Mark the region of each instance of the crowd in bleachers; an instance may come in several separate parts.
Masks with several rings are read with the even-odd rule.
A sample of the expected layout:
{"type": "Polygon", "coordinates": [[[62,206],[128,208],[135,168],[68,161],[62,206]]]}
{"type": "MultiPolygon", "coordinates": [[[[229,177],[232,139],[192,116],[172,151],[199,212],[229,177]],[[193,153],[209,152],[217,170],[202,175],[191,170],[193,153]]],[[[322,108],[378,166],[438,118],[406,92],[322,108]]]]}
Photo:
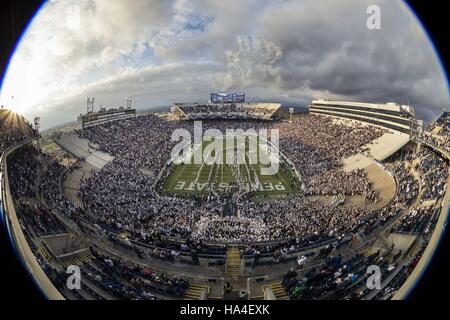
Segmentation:
{"type": "Polygon", "coordinates": [[[419,234],[423,232],[428,233],[430,230],[426,228],[436,210],[430,207],[425,208],[416,208],[411,210],[408,214],[404,216],[400,219],[399,224],[395,230],[396,232],[401,233],[408,233],[419,234]]]}
{"type": "Polygon", "coordinates": [[[438,200],[442,199],[446,191],[448,176],[448,163],[427,148],[421,152],[409,158],[418,162],[415,167],[421,179],[422,189],[418,200],[418,204],[413,208],[404,216],[400,220],[396,228],[396,232],[405,233],[415,233],[419,234],[423,232],[427,233],[430,231],[433,220],[435,213],[439,213],[440,207],[436,205],[438,200]],[[426,201],[431,201],[428,205],[426,201]]]}
{"type": "Polygon", "coordinates": [[[178,127],[176,123],[165,121],[153,115],[141,116],[131,120],[109,123],[102,126],[98,126],[84,130],[80,133],[82,137],[100,145],[102,150],[116,157],[115,164],[120,167],[121,166],[129,170],[134,170],[133,174],[137,174],[138,168],[146,168],[152,170],[157,174],[170,158],[171,152],[175,143],[171,141],[171,134],[178,127]]]}
{"type": "MultiPolygon", "coordinates": [[[[273,253],[279,252],[280,256],[278,260],[274,258],[273,262],[282,262],[286,252],[289,254],[296,251],[300,248],[313,245],[317,243],[325,243],[326,240],[329,244],[321,250],[315,259],[324,259],[335,252],[344,245],[351,243],[356,235],[368,236],[379,228],[384,228],[389,223],[402,216],[403,214],[408,213],[407,209],[415,202],[418,196],[419,188],[418,182],[411,173],[409,169],[402,163],[396,163],[392,169],[392,173],[397,179],[399,189],[395,198],[388,206],[373,214],[368,213],[365,217],[359,219],[355,219],[353,223],[348,224],[324,234],[318,232],[314,237],[307,240],[306,242],[300,241],[287,242],[277,247],[275,251],[272,249],[273,253]]],[[[338,219],[345,214],[345,210],[341,207],[322,206],[325,212],[331,210],[334,217],[329,219],[338,219]]],[[[245,250],[246,254],[250,256],[260,256],[261,247],[257,248],[253,246],[245,250]]],[[[304,260],[300,259],[304,265],[304,260]]]]}
{"type": "Polygon", "coordinates": [[[212,103],[208,104],[180,104],[176,105],[187,117],[188,119],[192,120],[223,119],[234,120],[238,119],[245,120],[252,119],[269,120],[276,110],[278,105],[272,104],[234,103],[212,103]]]}
{"type": "Polygon", "coordinates": [[[339,168],[342,164],[342,159],[355,154],[362,147],[370,143],[383,135],[387,131],[376,127],[364,125],[348,120],[337,120],[327,117],[316,115],[308,115],[294,118],[292,122],[279,122],[274,126],[280,129],[280,146],[281,150],[286,151],[301,171],[303,175],[310,176],[320,175],[327,171],[339,168]]]}
{"type": "Polygon", "coordinates": [[[26,201],[18,201],[16,205],[16,211],[20,218],[21,222],[28,226],[33,226],[33,231],[42,236],[47,235],[54,234],[58,234],[66,232],[66,228],[53,214],[50,209],[38,203],[29,203],[26,201]]]}
{"type": "Polygon", "coordinates": [[[419,136],[420,139],[436,147],[441,148],[449,153],[450,153],[450,117],[448,112],[444,112],[440,118],[435,122],[429,125],[426,131],[421,133],[419,136]]]}
{"type": "Polygon", "coordinates": [[[0,109],[0,156],[8,147],[12,146],[33,136],[37,134],[36,133],[28,122],[21,116],[9,110],[4,109],[0,109]]]}
{"type": "Polygon", "coordinates": [[[9,162],[10,178],[10,186],[12,194],[15,198],[22,197],[35,197],[36,195],[38,159],[36,159],[37,155],[36,149],[27,146],[26,148],[15,152],[11,157],[12,161],[9,162]]]}
{"type": "Polygon", "coordinates": [[[308,269],[298,272],[293,269],[289,270],[284,277],[282,282],[291,299],[361,299],[366,297],[371,291],[366,284],[368,266],[375,265],[381,269],[381,279],[385,279],[395,271],[394,275],[375,296],[376,299],[387,299],[393,296],[414,269],[418,262],[439,216],[441,208],[438,202],[425,205],[426,201],[432,200],[437,201],[442,198],[446,190],[446,185],[448,177],[448,164],[436,154],[426,148],[417,154],[410,154],[404,163],[397,163],[392,170],[398,182],[398,191],[396,199],[380,213],[380,217],[384,217],[374,224],[369,220],[367,226],[359,228],[366,232],[368,227],[371,232],[375,225],[383,221],[388,221],[396,215],[399,219],[390,230],[397,233],[405,233],[425,236],[423,245],[414,259],[399,267],[399,260],[403,255],[402,251],[393,251],[393,246],[383,254],[379,251],[367,257],[357,254],[346,261],[343,257],[333,255],[333,249],[323,253],[320,258],[327,258],[325,265],[319,268],[308,269]],[[412,170],[416,170],[422,187],[419,191],[419,183],[412,174],[412,170]]]}
{"type": "Polygon", "coordinates": [[[101,254],[92,249],[91,250],[96,257],[95,264],[95,268],[88,265],[86,272],[95,282],[106,287],[107,291],[112,291],[115,295],[123,299],[153,300],[158,299],[155,293],[159,293],[163,295],[181,298],[189,286],[189,282],[181,277],[169,275],[164,272],[153,270],[147,267],[143,267],[115,257],[107,256],[101,254]]]}
{"type": "Polygon", "coordinates": [[[381,250],[368,256],[357,253],[347,257],[341,255],[331,256],[325,259],[325,263],[319,267],[297,272],[292,269],[287,272],[283,278],[282,283],[292,300],[303,299],[312,299],[316,300],[333,299],[362,299],[369,291],[366,284],[367,276],[367,267],[371,265],[376,265],[380,267],[381,275],[384,278],[395,270],[400,255],[391,256],[387,253],[382,253],[381,250]]]}
{"type": "Polygon", "coordinates": [[[16,211],[20,220],[28,222],[26,225],[33,226],[38,234],[62,233],[66,228],[58,221],[50,210],[44,206],[36,199],[40,188],[47,184],[41,185],[38,182],[39,160],[37,159],[38,155],[37,150],[33,147],[27,146],[14,152],[8,162],[8,169],[11,193],[15,201],[16,211]]]}
{"type": "MultiPolygon", "coordinates": [[[[152,186],[156,177],[139,173],[139,168],[150,167],[155,173],[159,172],[167,161],[174,142],[170,142],[170,130],[180,126],[154,116],[145,116],[130,120],[108,124],[82,131],[82,136],[100,145],[103,150],[115,156],[115,160],[82,181],[79,194],[86,206],[86,212],[78,213],[84,218],[109,230],[116,231],[127,230],[138,240],[151,243],[162,236],[190,239],[194,241],[241,242],[256,242],[274,240],[300,239],[313,235],[325,238],[343,234],[349,230],[367,222],[365,218],[371,215],[369,211],[355,208],[350,205],[311,199],[302,195],[287,199],[277,199],[256,203],[245,197],[238,201],[239,216],[223,216],[224,200],[218,197],[192,198],[177,198],[155,193],[152,186]]],[[[306,186],[305,195],[363,195],[372,201],[376,196],[364,172],[358,171],[348,173],[338,170],[342,157],[351,155],[364,145],[383,134],[382,130],[369,127],[365,128],[335,122],[328,118],[317,116],[296,117],[293,124],[283,123],[270,124],[271,128],[280,128],[282,150],[292,158],[302,173],[306,186]],[[309,153],[300,153],[300,145],[316,151],[309,153]],[[335,139],[340,143],[335,145],[328,142],[335,139]]],[[[64,168],[48,159],[48,173],[40,184],[40,192],[51,201],[70,210],[76,211],[58,191],[59,179],[64,168]],[[52,192],[41,192],[45,189],[52,192]]],[[[259,121],[223,122],[210,121],[203,124],[205,130],[213,126],[224,132],[227,128],[244,129],[267,126],[259,121]]],[[[406,190],[407,192],[397,196],[393,205],[400,206],[406,194],[414,194],[415,190],[406,190]]],[[[438,182],[443,175],[436,177],[432,175],[423,183],[438,182]]],[[[438,188],[431,186],[430,193],[442,192],[444,185],[437,184],[438,188]]],[[[439,165],[424,159],[422,167],[439,165]]],[[[387,214],[394,214],[397,207],[390,207],[387,214]]],[[[408,180],[401,188],[410,185],[408,180]]],[[[25,184],[22,192],[28,192],[25,184]]],[[[26,181],[34,175],[28,174],[26,181]]],[[[182,124],[189,129],[190,125],[182,124]]]]}
{"type": "Polygon", "coordinates": [[[307,188],[306,194],[311,195],[363,195],[368,200],[376,200],[377,196],[375,191],[372,186],[371,182],[367,178],[366,174],[363,170],[359,169],[352,172],[346,172],[338,170],[334,170],[328,171],[322,175],[318,176],[308,177],[305,181],[307,188]]]}
{"type": "MultiPolygon", "coordinates": [[[[343,224],[351,224],[368,213],[349,207],[330,206],[329,210],[323,210],[324,203],[310,201],[303,197],[298,197],[293,200],[280,200],[266,201],[266,207],[260,207],[248,199],[242,200],[240,217],[222,217],[224,201],[216,197],[209,197],[200,201],[157,195],[151,187],[156,177],[168,161],[174,142],[169,141],[171,132],[180,126],[192,131],[191,123],[172,123],[151,115],[83,130],[81,136],[99,145],[102,150],[115,156],[114,161],[108,164],[99,172],[95,172],[81,184],[80,195],[88,209],[100,224],[110,226],[116,229],[129,231],[144,239],[161,235],[212,241],[262,241],[294,237],[301,237],[334,229],[343,224]],[[151,169],[155,175],[143,175],[138,170],[143,167],[151,169]],[[273,219],[273,212],[277,212],[279,219],[273,219]]],[[[204,130],[214,128],[224,132],[228,129],[279,129],[281,136],[281,149],[296,165],[304,178],[306,195],[363,195],[369,200],[374,200],[376,195],[365,173],[359,170],[348,173],[339,170],[342,158],[354,154],[364,145],[383,134],[382,130],[371,127],[336,123],[330,119],[309,115],[290,123],[267,123],[259,121],[205,121],[202,125],[204,130]]]]}
{"type": "MultiPolygon", "coordinates": [[[[354,299],[363,297],[365,293],[357,290],[365,279],[366,266],[374,263],[380,266],[384,275],[390,274],[396,267],[397,256],[388,260],[379,252],[368,257],[357,254],[347,257],[333,254],[342,246],[354,240],[357,235],[368,235],[394,218],[401,216],[393,231],[403,233],[429,233],[436,211],[433,207],[410,207],[418,198],[418,204],[441,198],[447,189],[448,163],[428,149],[408,157],[409,163],[419,160],[415,166],[399,161],[391,169],[398,188],[395,199],[384,208],[376,212],[356,208],[345,202],[333,203],[307,196],[344,196],[361,195],[372,202],[377,196],[365,173],[357,170],[349,173],[341,171],[342,159],[358,152],[360,148],[384,134],[382,129],[337,123],[328,118],[310,115],[294,119],[293,123],[282,122],[268,124],[258,121],[204,122],[204,130],[213,127],[223,131],[227,128],[278,128],[281,132],[281,150],[291,159],[302,174],[306,188],[304,194],[285,199],[278,199],[255,202],[245,197],[237,201],[238,216],[223,216],[224,199],[210,195],[186,199],[157,194],[153,188],[156,177],[168,161],[174,142],[170,142],[171,131],[182,126],[191,131],[190,124],[171,123],[154,116],[146,116],[92,128],[80,132],[81,136],[99,145],[102,150],[116,157],[100,171],[93,171],[89,178],[82,180],[79,194],[87,210],[77,210],[62,196],[59,179],[66,169],[56,161],[30,147],[17,151],[8,162],[12,195],[15,199],[19,216],[40,234],[63,232],[65,228],[46,207],[26,200],[38,197],[61,208],[74,219],[83,219],[110,231],[128,231],[132,239],[165,248],[154,248],[149,255],[162,260],[178,261],[181,253],[190,253],[193,261],[198,261],[198,253],[205,253],[204,242],[255,242],[273,240],[284,240],[278,245],[264,247],[249,244],[243,254],[254,256],[257,263],[261,253],[270,252],[273,256],[272,262],[278,263],[300,248],[328,241],[328,246],[323,248],[316,257],[298,257],[300,266],[313,259],[326,259],[325,265],[304,272],[288,271],[282,282],[292,299],[354,299]],[[183,238],[188,241],[176,245],[163,239],[167,237],[183,238]],[[420,175],[422,191],[419,195],[419,184],[411,172],[413,168],[420,175]],[[155,175],[143,175],[140,168],[149,168],[155,175]]],[[[154,293],[182,297],[189,284],[186,280],[148,269],[114,257],[109,257],[93,252],[96,256],[96,268],[84,270],[88,279],[123,299],[157,299],[154,293]]],[[[408,266],[399,272],[399,278],[410,270],[408,266]]],[[[137,248],[131,244],[126,245],[130,248],[137,248]]]]}
{"type": "Polygon", "coordinates": [[[368,211],[357,209],[351,206],[344,206],[334,205],[328,202],[316,200],[312,200],[307,197],[298,196],[290,199],[279,200],[275,200],[258,204],[246,203],[240,203],[240,213],[242,217],[251,218],[256,221],[260,221],[264,227],[260,232],[263,234],[269,234],[276,239],[301,238],[307,235],[338,235],[342,227],[351,225],[367,215],[368,211]]]}
{"type": "Polygon", "coordinates": [[[280,129],[280,149],[293,161],[300,172],[306,186],[306,194],[313,195],[353,195],[357,194],[365,196],[369,200],[375,201],[377,196],[365,173],[359,170],[344,173],[341,169],[343,159],[357,153],[360,149],[383,135],[386,130],[354,123],[349,120],[342,120],[338,122],[331,118],[314,115],[295,117],[292,123],[284,122],[279,123],[276,127],[280,129]]]}
{"type": "Polygon", "coordinates": [[[424,201],[441,197],[445,194],[448,172],[448,167],[447,163],[443,159],[439,157],[429,150],[426,150],[417,156],[421,159],[420,163],[417,168],[417,171],[421,174],[424,193],[422,197],[424,201]]]}
{"type": "MultiPolygon", "coordinates": [[[[8,171],[10,179],[10,187],[19,220],[27,238],[31,241],[34,235],[43,236],[65,233],[69,232],[66,227],[46,205],[59,207],[63,213],[70,215],[70,210],[74,215],[77,211],[68,201],[63,198],[59,186],[59,178],[64,173],[65,167],[44,153],[38,153],[37,149],[29,145],[14,152],[10,157],[8,163],[8,171]],[[43,201],[38,200],[41,196],[43,201]]],[[[83,266],[84,276],[93,283],[119,298],[126,299],[158,299],[154,293],[159,293],[164,296],[182,297],[189,284],[186,280],[160,272],[141,267],[117,258],[104,256],[100,254],[91,248],[92,253],[96,258],[95,262],[96,270],[92,264],[83,266]]],[[[38,261],[49,275],[54,271],[47,262],[38,257],[38,261]]],[[[103,298],[83,284],[83,289],[98,298],[103,298]]],[[[162,258],[163,252],[157,251],[158,256],[162,258]]],[[[177,255],[175,251],[168,252],[177,255]]],[[[64,273],[59,276],[64,279],[64,273]]]]}

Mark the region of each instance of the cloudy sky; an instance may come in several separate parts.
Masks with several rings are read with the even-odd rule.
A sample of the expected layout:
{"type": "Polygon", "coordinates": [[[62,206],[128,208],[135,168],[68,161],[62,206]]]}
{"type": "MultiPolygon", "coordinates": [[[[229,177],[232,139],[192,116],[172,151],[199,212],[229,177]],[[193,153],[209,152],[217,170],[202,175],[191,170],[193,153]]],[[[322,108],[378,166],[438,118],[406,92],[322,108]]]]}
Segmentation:
{"type": "Polygon", "coordinates": [[[390,101],[414,105],[419,115],[427,121],[434,120],[445,106],[450,106],[448,87],[442,67],[430,41],[416,18],[401,1],[391,0],[139,0],[52,0],[47,3],[33,21],[12,59],[0,92],[0,103],[21,112],[28,118],[41,115],[43,127],[47,128],[73,120],[86,109],[85,97],[96,97],[96,106],[113,107],[126,104],[126,96],[132,96],[138,108],[167,105],[174,102],[207,101],[211,91],[244,91],[250,101],[278,101],[306,107],[312,98],[331,98],[385,103],[390,101]],[[381,8],[381,30],[368,30],[367,25],[367,7],[374,4],[381,8]]]}

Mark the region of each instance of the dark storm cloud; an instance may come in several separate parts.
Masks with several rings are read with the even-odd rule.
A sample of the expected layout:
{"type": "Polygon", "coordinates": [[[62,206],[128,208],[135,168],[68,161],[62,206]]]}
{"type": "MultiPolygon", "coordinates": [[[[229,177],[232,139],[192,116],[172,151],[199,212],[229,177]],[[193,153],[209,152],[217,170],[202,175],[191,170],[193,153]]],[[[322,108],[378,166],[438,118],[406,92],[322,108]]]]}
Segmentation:
{"type": "Polygon", "coordinates": [[[261,27],[258,35],[278,46],[283,54],[283,58],[274,65],[280,69],[280,87],[290,92],[307,86],[321,96],[331,95],[342,96],[350,99],[377,102],[395,101],[401,103],[410,103],[417,108],[418,113],[429,121],[440,112],[444,104],[448,104],[448,95],[444,77],[438,61],[430,44],[415,20],[403,10],[403,5],[395,1],[359,1],[318,1],[310,2],[292,1],[268,7],[259,22],[261,27]],[[370,4],[377,4],[381,7],[382,30],[369,30],[366,25],[367,16],[366,9],[370,4]]]}

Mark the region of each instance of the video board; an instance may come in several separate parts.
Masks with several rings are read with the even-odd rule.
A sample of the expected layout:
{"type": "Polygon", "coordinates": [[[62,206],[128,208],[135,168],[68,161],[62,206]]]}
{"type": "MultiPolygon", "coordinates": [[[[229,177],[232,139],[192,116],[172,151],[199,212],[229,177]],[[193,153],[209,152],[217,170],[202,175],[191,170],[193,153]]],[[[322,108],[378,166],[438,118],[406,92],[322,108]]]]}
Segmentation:
{"type": "Polygon", "coordinates": [[[229,93],[211,93],[211,102],[216,103],[241,103],[245,102],[245,94],[229,93]]]}

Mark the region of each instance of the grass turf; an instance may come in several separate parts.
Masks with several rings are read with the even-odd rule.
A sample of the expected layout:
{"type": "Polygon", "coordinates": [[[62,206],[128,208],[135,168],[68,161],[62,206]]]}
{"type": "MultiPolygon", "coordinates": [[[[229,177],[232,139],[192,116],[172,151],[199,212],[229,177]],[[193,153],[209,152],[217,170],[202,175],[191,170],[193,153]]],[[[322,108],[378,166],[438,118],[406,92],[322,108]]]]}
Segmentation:
{"type": "MultiPolygon", "coordinates": [[[[297,191],[297,184],[291,181],[290,177],[295,176],[290,168],[281,164],[277,173],[273,175],[261,175],[261,168],[270,166],[261,164],[250,164],[249,157],[249,148],[247,143],[245,146],[245,164],[225,164],[226,144],[224,140],[222,152],[224,159],[224,164],[213,164],[209,165],[203,162],[202,164],[187,164],[173,165],[173,169],[171,173],[165,181],[164,188],[166,192],[174,194],[205,194],[209,193],[211,189],[219,193],[226,192],[227,189],[231,187],[237,188],[239,184],[249,190],[258,180],[261,185],[255,196],[266,197],[285,195],[291,194],[297,191]]],[[[202,146],[204,151],[211,141],[204,141],[202,146]]],[[[234,152],[238,151],[235,144],[234,152]]],[[[259,153],[259,143],[257,150],[259,153]]]]}

